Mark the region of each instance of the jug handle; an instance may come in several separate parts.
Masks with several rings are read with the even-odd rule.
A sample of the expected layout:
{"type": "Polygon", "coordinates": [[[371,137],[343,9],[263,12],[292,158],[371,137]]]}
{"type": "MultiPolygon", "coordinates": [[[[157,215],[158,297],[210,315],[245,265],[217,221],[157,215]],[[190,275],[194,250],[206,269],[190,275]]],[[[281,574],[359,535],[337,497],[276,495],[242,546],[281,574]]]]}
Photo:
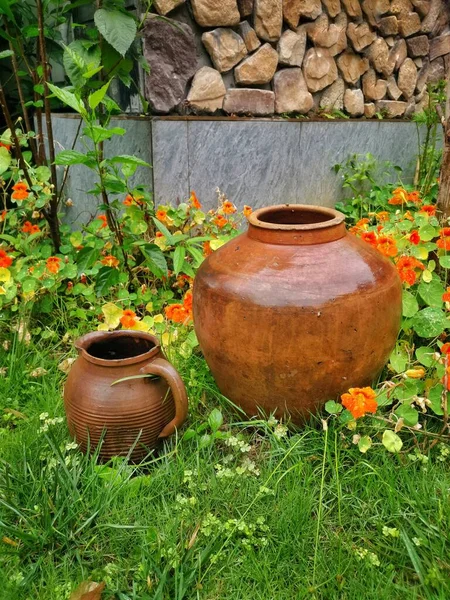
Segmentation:
{"type": "Polygon", "coordinates": [[[159,376],[165,379],[171,390],[173,395],[175,406],[175,416],[164,428],[158,437],[163,438],[167,437],[174,433],[176,429],[180,427],[184,422],[186,418],[188,410],[188,400],[186,390],[183,382],[179,374],[170,362],[162,358],[157,358],[139,370],[141,374],[150,374],[159,376]]]}

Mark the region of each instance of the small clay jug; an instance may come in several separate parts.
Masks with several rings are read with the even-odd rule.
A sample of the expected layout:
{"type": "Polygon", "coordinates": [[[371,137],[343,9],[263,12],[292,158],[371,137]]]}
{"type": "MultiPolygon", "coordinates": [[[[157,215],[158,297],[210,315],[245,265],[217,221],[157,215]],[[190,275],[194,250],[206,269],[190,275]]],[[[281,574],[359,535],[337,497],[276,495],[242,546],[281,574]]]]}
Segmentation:
{"type": "Polygon", "coordinates": [[[157,337],[143,332],[122,330],[111,332],[95,331],[84,336],[74,342],[79,354],[70,371],[64,391],[64,402],[69,430],[84,452],[94,452],[101,440],[100,459],[107,460],[114,456],[130,456],[131,461],[141,461],[157,444],[160,439],[170,436],[184,422],[187,415],[188,402],[185,387],[179,374],[163,355],[157,337]],[[141,377],[146,374],[156,378],[141,377]]]}

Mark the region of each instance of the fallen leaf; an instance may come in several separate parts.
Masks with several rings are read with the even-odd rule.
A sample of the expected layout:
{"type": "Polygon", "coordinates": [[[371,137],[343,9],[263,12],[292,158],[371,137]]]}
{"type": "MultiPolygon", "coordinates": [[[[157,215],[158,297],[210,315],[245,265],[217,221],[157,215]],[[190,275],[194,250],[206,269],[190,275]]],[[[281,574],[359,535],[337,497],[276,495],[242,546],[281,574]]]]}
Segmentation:
{"type": "Polygon", "coordinates": [[[72,365],[75,362],[76,358],[72,357],[64,360],[58,365],[58,369],[67,374],[69,372],[72,365]]]}
{"type": "Polygon", "coordinates": [[[19,546],[17,545],[19,544],[10,538],[6,536],[3,536],[2,538],[2,542],[11,546],[15,547],[19,546]]]}
{"type": "Polygon", "coordinates": [[[31,377],[35,377],[35,378],[43,376],[47,374],[48,372],[47,370],[42,367],[37,367],[39,368],[34,369],[30,374],[31,377]]]}
{"type": "Polygon", "coordinates": [[[105,587],[105,582],[99,583],[91,581],[84,581],[71,593],[69,600],[101,600],[102,593],[105,587]]]}

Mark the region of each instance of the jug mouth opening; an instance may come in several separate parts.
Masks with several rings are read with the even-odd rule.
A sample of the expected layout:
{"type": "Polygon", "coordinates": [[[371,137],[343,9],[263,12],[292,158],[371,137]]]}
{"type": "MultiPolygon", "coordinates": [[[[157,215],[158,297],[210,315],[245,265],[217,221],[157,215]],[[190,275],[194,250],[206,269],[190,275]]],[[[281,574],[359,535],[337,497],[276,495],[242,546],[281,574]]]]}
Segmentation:
{"type": "Polygon", "coordinates": [[[303,231],[333,227],[342,223],[345,218],[343,214],[331,208],[312,205],[290,204],[283,204],[274,206],[264,207],[253,212],[249,217],[250,224],[257,228],[276,230],[294,230],[303,231]]]}
{"type": "Polygon", "coordinates": [[[130,364],[147,359],[159,352],[160,348],[158,338],[144,332],[121,330],[122,331],[102,332],[93,332],[82,337],[76,342],[76,346],[82,353],[85,359],[96,364],[101,364],[107,366],[112,366],[130,364]]]}

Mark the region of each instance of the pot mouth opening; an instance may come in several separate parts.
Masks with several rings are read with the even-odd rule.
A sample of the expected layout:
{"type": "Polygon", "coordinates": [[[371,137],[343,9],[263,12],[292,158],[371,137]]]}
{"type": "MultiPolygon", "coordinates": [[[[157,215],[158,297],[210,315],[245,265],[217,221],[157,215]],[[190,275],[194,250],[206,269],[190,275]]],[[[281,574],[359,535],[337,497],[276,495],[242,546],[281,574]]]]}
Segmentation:
{"type": "Polygon", "coordinates": [[[89,356],[94,358],[108,361],[129,359],[137,357],[148,353],[156,347],[156,344],[150,339],[138,337],[131,335],[121,335],[123,336],[94,341],[83,349],[89,356]]]}
{"type": "Polygon", "coordinates": [[[341,224],[344,220],[344,215],[341,213],[331,208],[312,205],[287,204],[262,208],[255,211],[250,215],[249,220],[250,224],[256,227],[265,229],[288,230],[297,230],[301,231],[326,228],[341,224]]]}

